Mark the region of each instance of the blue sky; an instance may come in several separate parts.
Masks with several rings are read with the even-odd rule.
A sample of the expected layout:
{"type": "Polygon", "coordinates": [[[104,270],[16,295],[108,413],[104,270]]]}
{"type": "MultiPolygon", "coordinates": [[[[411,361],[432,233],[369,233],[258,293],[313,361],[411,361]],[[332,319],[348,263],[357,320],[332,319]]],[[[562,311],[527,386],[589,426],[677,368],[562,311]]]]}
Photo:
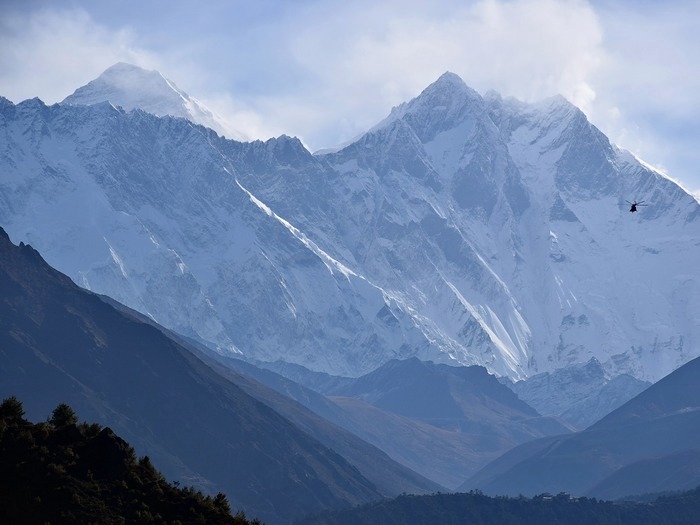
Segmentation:
{"type": "Polygon", "coordinates": [[[358,135],[386,116],[393,106],[410,99],[449,69],[482,94],[491,89],[529,102],[560,93],[586,112],[590,120],[614,141],[697,193],[700,187],[700,35],[696,27],[700,16],[699,1],[567,0],[357,0],[155,1],[3,0],[0,4],[0,94],[15,102],[37,96],[48,103],[58,102],[120,60],[159,71],[252,138],[266,138],[284,133],[300,137],[311,150],[332,146],[358,135]]]}

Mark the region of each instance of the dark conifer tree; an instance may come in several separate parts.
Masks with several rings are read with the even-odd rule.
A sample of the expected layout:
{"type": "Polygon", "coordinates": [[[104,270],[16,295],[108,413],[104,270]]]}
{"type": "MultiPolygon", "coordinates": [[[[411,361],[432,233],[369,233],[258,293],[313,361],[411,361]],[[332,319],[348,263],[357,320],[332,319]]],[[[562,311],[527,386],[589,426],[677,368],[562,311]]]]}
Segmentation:
{"type": "Polygon", "coordinates": [[[58,428],[70,425],[75,425],[79,422],[77,416],[71,407],[64,403],[61,403],[55,408],[49,421],[54,427],[58,428]]]}

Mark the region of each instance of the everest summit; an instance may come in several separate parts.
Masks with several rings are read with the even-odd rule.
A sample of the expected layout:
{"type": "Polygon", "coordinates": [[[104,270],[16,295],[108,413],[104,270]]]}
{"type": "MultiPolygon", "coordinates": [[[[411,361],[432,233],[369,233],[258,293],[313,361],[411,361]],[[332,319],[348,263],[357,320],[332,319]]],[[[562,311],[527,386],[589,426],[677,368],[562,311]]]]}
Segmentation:
{"type": "Polygon", "coordinates": [[[236,130],[220,116],[215,114],[200,101],[190,96],[157,71],[149,71],[134,65],[123,63],[117,63],[106,70],[97,78],[64,99],[62,104],[79,105],[90,105],[102,102],[109,102],[126,110],[137,108],[158,116],[171,116],[185,118],[193,122],[213,129],[220,135],[240,140],[245,138],[243,134],[236,130]]]}
{"type": "Polygon", "coordinates": [[[181,119],[159,118],[158,104],[174,105],[167,90],[160,97],[149,82],[126,82],[135,69],[118,64],[103,82],[93,81],[60,104],[48,107],[35,99],[16,105],[0,100],[0,204],[0,222],[14,240],[30,242],[56,267],[90,290],[110,295],[173,329],[219,349],[262,361],[287,361],[328,373],[358,376],[396,358],[416,357],[452,364],[480,364],[499,375],[517,379],[596,359],[611,377],[623,373],[654,382],[699,354],[700,292],[700,206],[684,189],[614,145],[575,107],[559,96],[531,105],[490,93],[482,96],[448,72],[353,143],[333,153],[311,155],[297,139],[286,137],[248,143],[226,140],[181,119]],[[622,205],[629,199],[647,200],[651,205],[631,215],[622,205]]]}

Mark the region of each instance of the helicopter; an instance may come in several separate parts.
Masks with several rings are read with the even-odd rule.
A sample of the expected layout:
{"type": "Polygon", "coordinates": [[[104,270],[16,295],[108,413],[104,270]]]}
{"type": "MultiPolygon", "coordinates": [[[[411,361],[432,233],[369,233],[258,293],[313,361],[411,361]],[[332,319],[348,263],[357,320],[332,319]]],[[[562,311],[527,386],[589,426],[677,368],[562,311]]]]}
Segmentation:
{"type": "Polygon", "coordinates": [[[631,202],[626,200],[626,201],[630,206],[629,212],[638,212],[637,207],[640,206],[648,206],[648,204],[645,204],[645,201],[641,201],[637,202],[638,201],[631,202]]]}

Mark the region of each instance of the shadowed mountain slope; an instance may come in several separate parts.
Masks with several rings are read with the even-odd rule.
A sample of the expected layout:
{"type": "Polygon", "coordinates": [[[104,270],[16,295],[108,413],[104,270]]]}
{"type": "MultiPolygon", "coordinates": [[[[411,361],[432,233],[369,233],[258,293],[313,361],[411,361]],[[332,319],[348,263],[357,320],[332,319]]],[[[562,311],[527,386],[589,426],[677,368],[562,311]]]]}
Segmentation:
{"type": "Polygon", "coordinates": [[[488,465],[464,484],[461,489],[478,488],[493,494],[521,494],[530,495],[545,491],[552,492],[566,491],[573,494],[617,497],[628,488],[632,493],[682,489],[700,484],[700,471],[697,467],[697,455],[700,450],[697,437],[700,433],[700,358],[696,358],[661,380],[584,431],[566,436],[546,438],[517,447],[488,465]],[[681,458],[688,460],[687,468],[670,475],[661,476],[680,464],[681,458]]]}
{"type": "Polygon", "coordinates": [[[389,457],[386,453],[358,436],[357,429],[342,408],[321,394],[273,372],[235,358],[225,357],[198,343],[162,327],[150,319],[105,296],[100,298],[118,309],[136,317],[160,330],[197,356],[218,373],[233,382],[247,393],[270,407],[329,448],[338,452],[374,484],[383,496],[392,497],[402,493],[421,494],[444,491],[445,487],[422,476],[389,457]]]}
{"type": "Polygon", "coordinates": [[[384,450],[393,458],[414,470],[450,488],[456,488],[469,476],[488,462],[518,444],[544,436],[569,432],[570,428],[555,418],[541,416],[482,367],[456,367],[426,362],[414,358],[401,361],[393,360],[373,372],[356,379],[344,379],[327,391],[330,399],[343,409],[345,416],[339,423],[384,450]]]}
{"type": "Polygon", "coordinates": [[[3,326],[0,335],[0,396],[15,395],[23,399],[30,417],[43,417],[59,401],[73,406],[80,417],[107,424],[133,443],[137,450],[152,457],[169,477],[210,490],[224,490],[233,506],[274,524],[312,510],[357,504],[381,497],[374,486],[342,458],[216,372],[157,329],[111,307],[95,295],[75,286],[69,278],[48,266],[34,249],[27,245],[14,246],[3,230],[0,234],[0,317],[3,326]]]}

